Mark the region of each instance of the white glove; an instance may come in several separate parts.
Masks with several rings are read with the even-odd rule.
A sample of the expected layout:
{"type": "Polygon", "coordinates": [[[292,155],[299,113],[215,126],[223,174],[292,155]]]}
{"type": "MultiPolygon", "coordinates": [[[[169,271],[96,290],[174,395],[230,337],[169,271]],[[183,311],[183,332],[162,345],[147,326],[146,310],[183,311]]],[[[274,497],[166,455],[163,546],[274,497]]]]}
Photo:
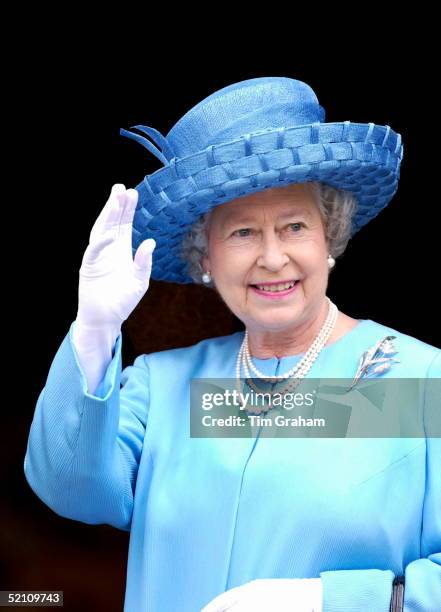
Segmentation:
{"type": "Polygon", "coordinates": [[[149,286],[152,263],[152,252],[156,245],[154,239],[147,239],[139,246],[133,260],[132,253],[132,224],[139,193],[134,189],[126,190],[123,184],[115,184],[112,188],[110,196],[91,230],[88,246],[84,254],[79,274],[78,310],[73,329],[73,340],[79,360],[87,379],[89,392],[93,394],[101,380],[112,358],[112,351],[122,325],[143,297],[149,286]]]}
{"type": "Polygon", "coordinates": [[[200,612],[225,612],[231,610],[235,612],[322,612],[322,582],[320,578],[311,579],[257,579],[229,590],[219,595],[203,608],[200,612]]]}

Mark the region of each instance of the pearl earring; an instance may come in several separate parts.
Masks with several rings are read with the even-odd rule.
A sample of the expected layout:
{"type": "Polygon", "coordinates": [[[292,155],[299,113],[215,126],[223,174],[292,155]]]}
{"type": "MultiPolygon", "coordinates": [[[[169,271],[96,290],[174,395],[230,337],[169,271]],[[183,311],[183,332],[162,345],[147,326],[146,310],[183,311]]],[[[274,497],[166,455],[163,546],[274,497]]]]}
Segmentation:
{"type": "Polygon", "coordinates": [[[332,269],[335,265],[335,259],[330,255],[328,255],[327,262],[328,260],[328,265],[329,269],[332,269]]]}
{"type": "Polygon", "coordinates": [[[209,271],[202,273],[202,279],[204,283],[209,283],[211,280],[211,275],[209,271]]]}

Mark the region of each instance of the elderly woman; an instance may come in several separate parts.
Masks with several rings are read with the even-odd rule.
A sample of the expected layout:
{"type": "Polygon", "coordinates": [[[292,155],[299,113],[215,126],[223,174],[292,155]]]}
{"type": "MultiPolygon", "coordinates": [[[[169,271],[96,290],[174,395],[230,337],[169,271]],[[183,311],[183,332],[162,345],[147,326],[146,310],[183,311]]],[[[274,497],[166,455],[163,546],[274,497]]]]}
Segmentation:
{"type": "Polygon", "coordinates": [[[240,405],[241,422],[250,422],[252,436],[192,436],[190,429],[190,383],[194,380],[228,379],[241,383],[240,389],[293,389],[313,379],[349,379],[356,388],[364,380],[420,379],[425,383],[412,408],[425,424],[439,413],[439,398],[427,382],[441,376],[441,350],[369,319],[357,320],[339,310],[326,295],[330,271],[352,235],[384,208],[396,192],[402,153],[401,138],[389,128],[372,124],[324,123],[324,113],[309,85],[282,76],[246,80],[217,91],[186,113],[165,138],[151,127],[136,126],[159,145],[124,129],[165,164],[132,190],[117,183],[93,228],[80,272],[78,313],[55,357],[35,410],[24,466],[26,478],[37,495],[59,515],[91,524],[106,523],[130,532],[125,610],[129,612],[259,611],[339,611],[440,610],[441,597],[441,439],[435,436],[383,437],[292,436],[270,439],[253,416],[282,414],[272,400],[255,410],[240,405]],[[150,277],[173,282],[202,282],[217,291],[230,310],[244,323],[245,330],[187,347],[140,355],[131,366],[121,369],[122,325],[148,289],[150,277]]]}

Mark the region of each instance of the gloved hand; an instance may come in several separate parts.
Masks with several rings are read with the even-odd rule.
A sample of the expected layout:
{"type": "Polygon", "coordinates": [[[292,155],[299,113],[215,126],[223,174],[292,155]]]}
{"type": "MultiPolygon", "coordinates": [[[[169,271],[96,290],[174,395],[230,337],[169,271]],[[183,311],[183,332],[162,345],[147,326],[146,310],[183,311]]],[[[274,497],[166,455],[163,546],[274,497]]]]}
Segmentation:
{"type": "Polygon", "coordinates": [[[93,393],[103,376],[112,358],[112,349],[121,330],[121,326],[143,297],[149,286],[152,263],[152,252],[156,245],[154,239],[147,239],[138,247],[133,260],[132,253],[132,224],[139,193],[134,189],[126,190],[123,184],[115,184],[112,188],[110,196],[91,230],[88,246],[84,254],[79,274],[78,309],[73,329],[73,341],[82,367],[88,381],[88,390],[93,393]]]}
{"type": "Polygon", "coordinates": [[[311,579],[256,579],[238,587],[233,588],[219,595],[203,608],[200,612],[224,612],[228,611],[241,612],[322,612],[322,583],[320,577],[311,579]]]}
{"type": "Polygon", "coordinates": [[[147,239],[140,246],[132,260],[132,224],[139,193],[134,189],[126,190],[123,184],[114,184],[109,199],[95,222],[90,234],[89,244],[84,254],[79,274],[79,300],[77,320],[81,325],[91,328],[120,330],[122,324],[134,309],[148,289],[152,263],[152,252],[156,244],[154,239],[147,239]]]}

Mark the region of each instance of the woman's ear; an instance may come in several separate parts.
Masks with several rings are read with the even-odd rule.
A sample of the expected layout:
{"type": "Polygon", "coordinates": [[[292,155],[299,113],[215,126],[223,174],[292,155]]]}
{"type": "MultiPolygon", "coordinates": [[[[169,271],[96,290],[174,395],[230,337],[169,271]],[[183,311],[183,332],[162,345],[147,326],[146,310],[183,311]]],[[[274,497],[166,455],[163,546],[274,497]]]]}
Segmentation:
{"type": "Polygon", "coordinates": [[[204,271],[206,271],[208,270],[210,265],[209,262],[209,258],[206,256],[205,255],[202,259],[202,264],[204,271]]]}

